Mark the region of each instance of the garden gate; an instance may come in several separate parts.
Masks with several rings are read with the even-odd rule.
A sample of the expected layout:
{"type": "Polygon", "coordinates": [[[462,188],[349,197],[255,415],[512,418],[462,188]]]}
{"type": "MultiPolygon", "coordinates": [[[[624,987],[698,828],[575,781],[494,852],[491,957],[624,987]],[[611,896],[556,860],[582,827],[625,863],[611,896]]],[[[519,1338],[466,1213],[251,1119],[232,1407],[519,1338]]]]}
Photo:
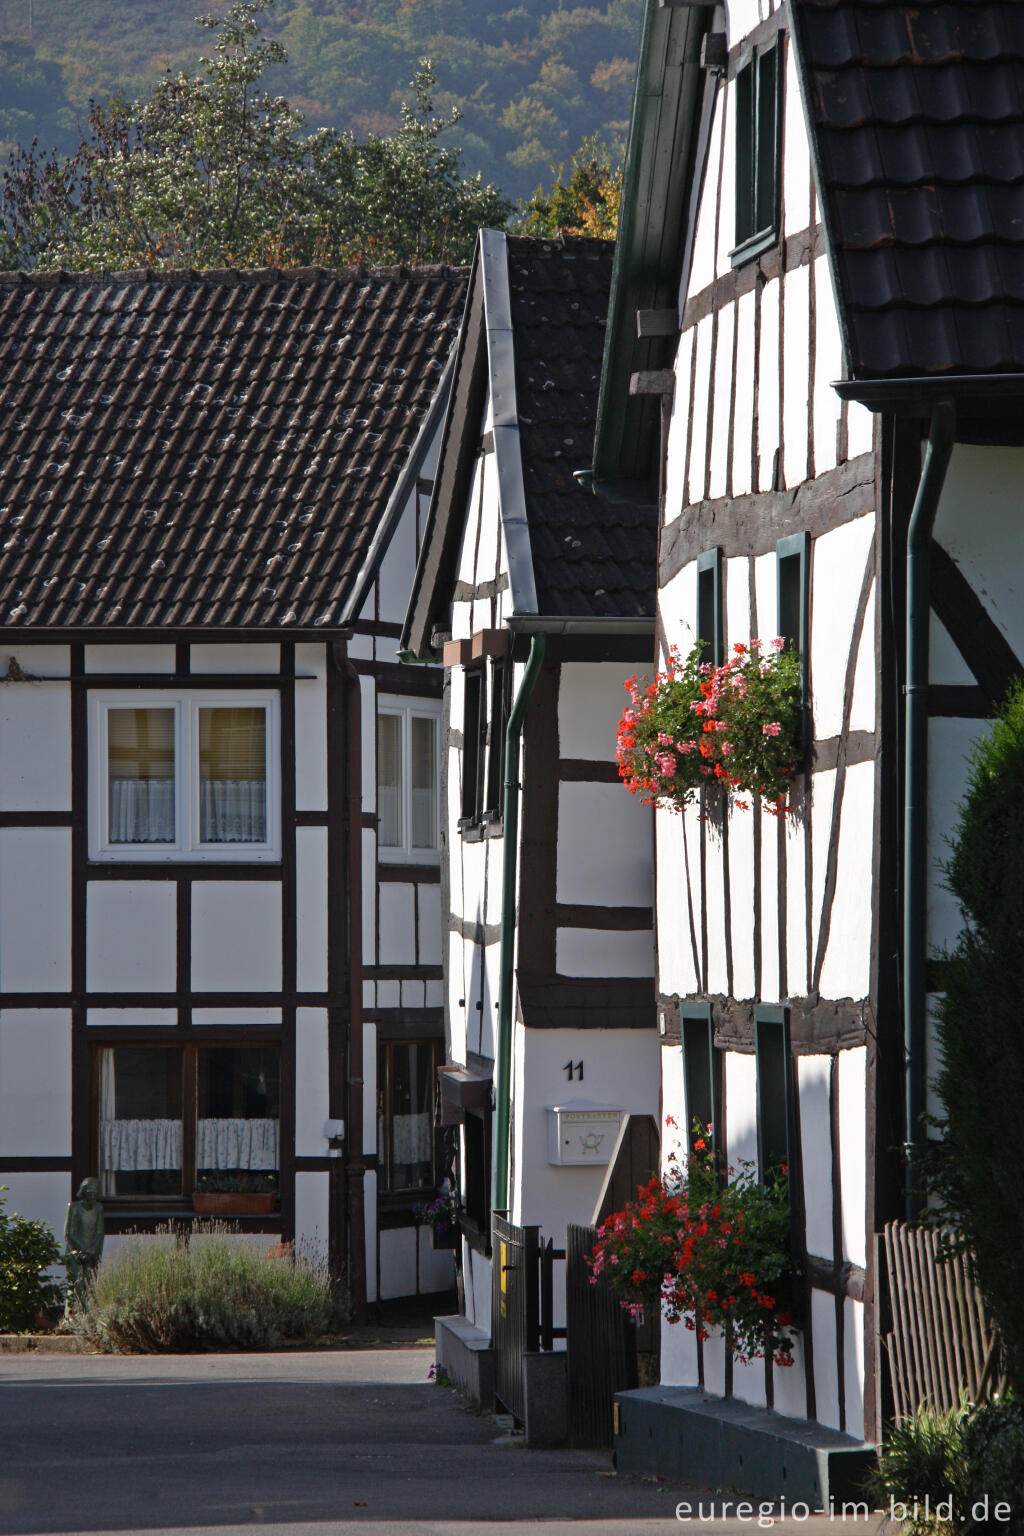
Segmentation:
{"type": "Polygon", "coordinates": [[[552,1350],[555,1339],[566,1338],[566,1328],[553,1325],[553,1261],[565,1258],[565,1250],[554,1248],[552,1240],[542,1244],[539,1226],[517,1226],[497,1212],[493,1218],[492,1255],[492,1344],[495,1351],[496,1395],[507,1411],[523,1422],[525,1415],[522,1362],[524,1353],[552,1350]]]}
{"type": "Polygon", "coordinates": [[[568,1380],[568,1428],[571,1442],[610,1446],[613,1438],[613,1406],[615,1393],[638,1386],[638,1330],[603,1277],[592,1284],[587,1258],[596,1243],[597,1228],[570,1224],[567,1231],[566,1259],[568,1380]]]}

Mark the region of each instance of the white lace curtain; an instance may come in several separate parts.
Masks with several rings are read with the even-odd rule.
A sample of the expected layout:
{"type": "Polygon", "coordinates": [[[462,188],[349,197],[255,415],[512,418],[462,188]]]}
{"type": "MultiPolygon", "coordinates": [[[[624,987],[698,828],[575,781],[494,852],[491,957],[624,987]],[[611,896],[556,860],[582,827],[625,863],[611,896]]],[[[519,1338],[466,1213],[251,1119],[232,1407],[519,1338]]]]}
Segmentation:
{"type": "Polygon", "coordinates": [[[427,1113],[408,1115],[395,1115],[392,1122],[393,1156],[396,1165],[403,1164],[430,1163],[433,1153],[433,1144],[431,1116],[427,1113]]]}
{"type": "MultiPolygon", "coordinates": [[[[203,779],[200,785],[200,838],[203,842],[226,843],[264,843],[266,839],[266,783],[262,780],[225,780],[203,779]]],[[[171,842],[175,841],[175,783],[173,779],[112,779],[110,783],[110,840],[114,843],[148,843],[171,842]]]]}
{"type": "MultiPolygon", "coordinates": [[[[126,1171],[179,1170],[182,1166],[182,1121],[178,1119],[125,1119],[103,1118],[101,1122],[102,1166],[104,1174],[126,1171]]],[[[197,1124],[196,1166],[201,1169],[274,1171],[278,1166],[279,1142],[279,1120],[266,1118],[231,1119],[200,1119],[197,1124]]]]}

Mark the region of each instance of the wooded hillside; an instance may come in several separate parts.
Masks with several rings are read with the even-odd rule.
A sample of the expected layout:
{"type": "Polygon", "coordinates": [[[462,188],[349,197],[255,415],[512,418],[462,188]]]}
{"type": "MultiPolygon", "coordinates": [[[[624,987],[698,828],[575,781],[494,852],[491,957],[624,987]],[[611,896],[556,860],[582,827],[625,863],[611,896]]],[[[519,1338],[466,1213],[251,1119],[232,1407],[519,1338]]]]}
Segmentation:
{"type": "MultiPolygon", "coordinates": [[[[452,138],[463,146],[465,171],[481,173],[512,197],[525,196],[549,176],[550,165],[568,159],[585,134],[611,140],[625,131],[641,10],[640,0],[607,0],[585,5],[568,0],[527,0],[501,8],[504,0],[276,0],[266,19],[266,33],[284,44],[290,59],[267,75],[267,87],[288,96],[313,127],[323,124],[364,134],[393,132],[419,57],[432,56],[438,77],[437,106],[459,103],[465,116],[452,138]]],[[[203,0],[0,0],[0,146],[5,151],[38,135],[42,145],[72,150],[90,98],[118,91],[134,98],[168,70],[191,69],[208,40],[193,19],[203,0]]]]}

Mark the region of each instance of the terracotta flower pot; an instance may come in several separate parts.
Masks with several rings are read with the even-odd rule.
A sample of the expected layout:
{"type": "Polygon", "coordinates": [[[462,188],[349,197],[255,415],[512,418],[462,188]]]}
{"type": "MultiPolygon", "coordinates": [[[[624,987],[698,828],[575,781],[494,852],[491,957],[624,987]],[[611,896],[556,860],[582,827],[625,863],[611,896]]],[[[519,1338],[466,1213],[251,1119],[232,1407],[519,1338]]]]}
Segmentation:
{"type": "Polygon", "coordinates": [[[241,1216],[270,1215],[276,1210],[277,1196],[275,1192],[253,1193],[234,1192],[212,1193],[203,1193],[196,1191],[191,1198],[195,1214],[213,1216],[241,1216]]]}

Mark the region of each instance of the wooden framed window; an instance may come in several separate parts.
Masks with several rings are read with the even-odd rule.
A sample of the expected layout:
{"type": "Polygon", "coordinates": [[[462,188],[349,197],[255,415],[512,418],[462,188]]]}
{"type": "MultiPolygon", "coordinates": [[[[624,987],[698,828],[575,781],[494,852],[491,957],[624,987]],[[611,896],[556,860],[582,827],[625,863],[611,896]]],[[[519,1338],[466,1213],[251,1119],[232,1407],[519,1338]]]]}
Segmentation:
{"type": "Polygon", "coordinates": [[[378,858],[384,861],[436,861],[439,857],[439,792],[440,706],[432,701],[403,698],[381,697],[378,704],[377,729],[377,780],[378,858]]]}
{"type": "Polygon", "coordinates": [[[378,1121],[378,1190],[385,1195],[434,1191],[439,1181],[439,1163],[434,1108],[434,1087],[437,1074],[439,1042],[432,1039],[395,1040],[382,1041],[378,1047],[377,1117],[378,1121]]]}
{"type": "Polygon", "coordinates": [[[758,1166],[761,1182],[785,1167],[788,1179],[791,1163],[792,1073],[790,1054],[788,1010],[784,1008],[754,1007],[756,1070],[758,1166]]]}
{"type": "Polygon", "coordinates": [[[510,706],[510,684],[511,663],[505,658],[497,658],[491,662],[490,681],[490,715],[488,731],[486,788],[484,815],[492,819],[498,819],[502,816],[503,801],[505,742],[510,706]]]}
{"type": "Polygon", "coordinates": [[[704,1139],[704,1131],[695,1131],[695,1121],[703,1128],[710,1126],[711,1145],[716,1149],[719,1142],[719,1115],[718,1062],[713,1042],[711,1005],[685,1005],[681,1006],[681,1030],[684,1082],[687,1111],[687,1137],[691,1148],[695,1139],[704,1139]]]}
{"type": "Polygon", "coordinates": [[[731,254],[732,265],[738,265],[760,253],[777,240],[779,232],[783,55],[783,40],[781,34],[740,61],[734,80],[735,122],[735,247],[731,254]]]}
{"type": "Polygon", "coordinates": [[[465,828],[477,824],[483,817],[487,769],[487,715],[486,676],[481,663],[465,670],[464,678],[463,749],[462,761],[461,826],[465,828]]]}
{"type": "Polygon", "coordinates": [[[280,856],[279,705],[277,695],[213,694],[209,689],[145,695],[136,690],[89,691],[92,776],[90,792],[90,857],[97,860],[273,860],[280,856]]]}
{"type": "Polygon", "coordinates": [[[477,1240],[475,1246],[489,1252],[491,1244],[491,1114],[488,1108],[480,1111],[470,1110],[465,1111],[462,1127],[463,1155],[463,1223],[469,1237],[477,1240]]]}
{"type": "Polygon", "coordinates": [[[697,639],[704,642],[703,660],[715,666],[720,665],[724,658],[724,638],[722,584],[722,551],[717,547],[701,554],[697,561],[697,639]]]}
{"type": "Polygon", "coordinates": [[[281,1049],[278,1043],[204,1041],[170,1046],[148,1043],[102,1044],[93,1051],[95,1160],[104,1200],[164,1204],[190,1202],[193,1190],[215,1193],[276,1193],[279,1188],[281,1049]]]}
{"type": "Polygon", "coordinates": [[[786,641],[787,646],[797,650],[801,658],[802,693],[805,705],[807,700],[807,676],[809,649],[809,610],[810,536],[806,531],[778,540],[776,548],[777,572],[777,634],[786,641]]]}

